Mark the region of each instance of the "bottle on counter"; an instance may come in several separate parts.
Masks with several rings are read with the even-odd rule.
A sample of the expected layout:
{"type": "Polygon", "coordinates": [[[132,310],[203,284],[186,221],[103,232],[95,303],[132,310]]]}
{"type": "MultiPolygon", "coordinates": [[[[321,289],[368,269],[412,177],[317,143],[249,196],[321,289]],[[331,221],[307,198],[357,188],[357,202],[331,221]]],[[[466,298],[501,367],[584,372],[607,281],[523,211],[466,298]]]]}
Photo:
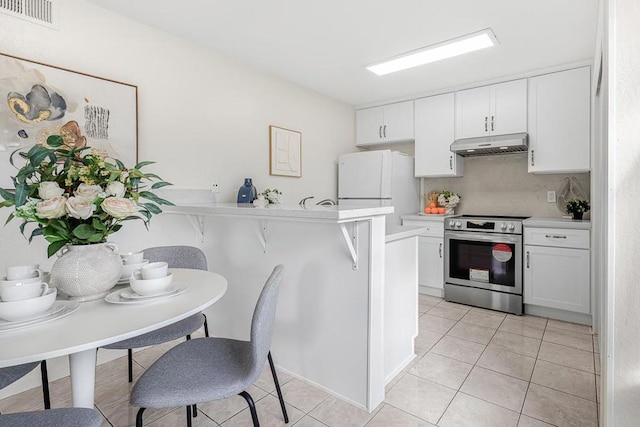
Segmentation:
{"type": "Polygon", "coordinates": [[[257,191],[255,187],[252,183],[252,178],[245,178],[244,185],[239,188],[237,198],[237,203],[252,203],[257,197],[257,191]]]}

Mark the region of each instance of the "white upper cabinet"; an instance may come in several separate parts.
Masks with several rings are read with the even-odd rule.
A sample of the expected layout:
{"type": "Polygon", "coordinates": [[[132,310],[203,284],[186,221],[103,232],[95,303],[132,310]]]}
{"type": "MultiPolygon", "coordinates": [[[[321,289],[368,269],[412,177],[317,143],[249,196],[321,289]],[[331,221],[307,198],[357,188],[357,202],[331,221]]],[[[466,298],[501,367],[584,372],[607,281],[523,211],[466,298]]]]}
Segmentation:
{"type": "Polygon", "coordinates": [[[513,81],[461,91],[456,92],[455,107],[455,135],[456,139],[527,132],[527,79],[513,81]]]}
{"type": "Polygon", "coordinates": [[[529,158],[528,169],[530,173],[547,173],[584,172],[590,170],[590,66],[529,78],[529,158]]]}
{"type": "Polygon", "coordinates": [[[413,141],[414,137],[414,108],[413,101],[403,102],[377,107],[359,110],[356,111],[356,145],[370,145],[400,142],[413,141]]]}
{"type": "Polygon", "coordinates": [[[454,139],[455,118],[454,103],[454,92],[441,95],[415,100],[415,177],[436,177],[461,176],[463,171],[463,158],[450,151],[450,146],[454,139]]]}

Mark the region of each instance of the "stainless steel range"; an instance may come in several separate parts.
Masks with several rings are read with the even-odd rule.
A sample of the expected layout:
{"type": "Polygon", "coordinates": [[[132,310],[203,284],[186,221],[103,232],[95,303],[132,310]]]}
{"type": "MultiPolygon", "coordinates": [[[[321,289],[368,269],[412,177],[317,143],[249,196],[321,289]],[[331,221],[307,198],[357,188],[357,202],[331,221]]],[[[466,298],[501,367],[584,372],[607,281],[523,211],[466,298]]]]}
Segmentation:
{"type": "Polygon", "coordinates": [[[463,215],[445,221],[445,276],[444,295],[446,300],[521,315],[523,311],[523,255],[522,222],[526,217],[481,216],[463,215]]]}

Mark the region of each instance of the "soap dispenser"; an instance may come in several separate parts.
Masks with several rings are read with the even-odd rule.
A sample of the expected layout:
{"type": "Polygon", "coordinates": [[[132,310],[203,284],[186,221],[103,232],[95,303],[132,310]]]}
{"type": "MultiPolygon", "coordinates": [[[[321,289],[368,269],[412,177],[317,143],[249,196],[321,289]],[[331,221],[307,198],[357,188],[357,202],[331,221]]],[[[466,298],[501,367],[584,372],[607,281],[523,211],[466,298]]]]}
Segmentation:
{"type": "Polygon", "coordinates": [[[253,186],[251,178],[245,178],[244,185],[239,188],[237,198],[237,203],[252,203],[257,197],[257,189],[253,186]]]}

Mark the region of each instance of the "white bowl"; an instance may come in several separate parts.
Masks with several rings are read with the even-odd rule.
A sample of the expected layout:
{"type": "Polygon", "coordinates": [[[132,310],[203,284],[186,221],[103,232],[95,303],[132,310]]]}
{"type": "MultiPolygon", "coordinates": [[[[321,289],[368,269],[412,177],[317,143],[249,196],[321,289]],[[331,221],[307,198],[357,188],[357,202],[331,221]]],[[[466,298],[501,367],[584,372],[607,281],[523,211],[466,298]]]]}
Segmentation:
{"type": "Polygon", "coordinates": [[[44,296],[17,301],[7,302],[0,302],[0,318],[10,321],[17,321],[26,320],[47,310],[53,305],[56,299],[57,293],[56,289],[50,289],[44,296]]]}
{"type": "Polygon", "coordinates": [[[152,262],[141,267],[141,272],[142,278],[147,279],[153,279],[166,277],[168,272],[168,262],[152,262]]]}
{"type": "Polygon", "coordinates": [[[143,251],[139,251],[137,252],[132,252],[124,254],[120,254],[120,256],[122,260],[124,265],[131,264],[139,264],[143,262],[144,260],[144,256],[143,251]]]}
{"type": "Polygon", "coordinates": [[[137,270],[132,273],[130,280],[130,285],[134,292],[140,295],[145,295],[143,296],[158,294],[166,290],[171,285],[173,277],[172,273],[168,273],[165,277],[150,279],[143,279],[140,270],[137,270]]]}
{"type": "Polygon", "coordinates": [[[133,264],[124,264],[122,269],[121,278],[122,279],[128,279],[135,270],[138,270],[143,266],[149,263],[149,260],[144,259],[142,262],[133,264]]]}

